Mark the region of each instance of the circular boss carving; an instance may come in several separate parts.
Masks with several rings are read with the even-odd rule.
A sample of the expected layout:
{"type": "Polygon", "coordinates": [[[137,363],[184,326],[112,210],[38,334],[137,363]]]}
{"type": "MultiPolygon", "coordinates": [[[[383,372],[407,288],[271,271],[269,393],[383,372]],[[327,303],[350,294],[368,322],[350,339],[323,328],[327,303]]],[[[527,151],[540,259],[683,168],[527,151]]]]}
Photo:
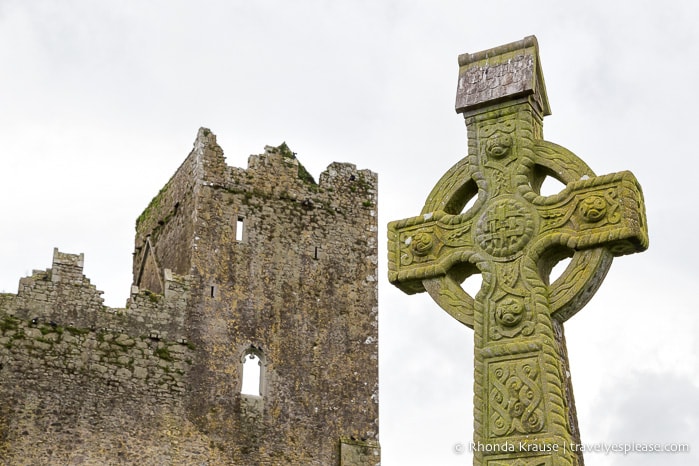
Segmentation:
{"type": "Polygon", "coordinates": [[[495,312],[495,318],[498,323],[505,327],[514,327],[522,321],[524,314],[524,305],[521,300],[509,297],[501,303],[497,305],[495,312]]]}
{"type": "Polygon", "coordinates": [[[431,250],[434,244],[432,237],[432,235],[424,231],[419,231],[414,235],[410,244],[412,250],[415,255],[420,256],[424,256],[428,254],[431,250]]]}
{"type": "Polygon", "coordinates": [[[607,212],[607,203],[603,197],[595,195],[592,195],[585,199],[583,199],[580,205],[580,210],[584,218],[590,222],[598,222],[606,216],[607,212]]]}
{"type": "Polygon", "coordinates": [[[528,208],[521,202],[515,199],[502,199],[491,204],[477,222],[475,239],[478,245],[486,252],[495,257],[507,257],[522,250],[534,235],[534,220],[528,208]]]}

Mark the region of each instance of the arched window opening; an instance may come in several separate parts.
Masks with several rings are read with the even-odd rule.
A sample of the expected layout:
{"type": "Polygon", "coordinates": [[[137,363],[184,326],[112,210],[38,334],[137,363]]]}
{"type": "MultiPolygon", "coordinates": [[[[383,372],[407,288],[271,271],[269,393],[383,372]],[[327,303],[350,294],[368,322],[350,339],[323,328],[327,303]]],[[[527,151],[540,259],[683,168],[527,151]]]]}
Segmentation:
{"type": "Polygon", "coordinates": [[[260,357],[255,352],[247,351],[243,357],[243,368],[242,375],[241,394],[258,396],[262,396],[262,363],[260,357]]]}

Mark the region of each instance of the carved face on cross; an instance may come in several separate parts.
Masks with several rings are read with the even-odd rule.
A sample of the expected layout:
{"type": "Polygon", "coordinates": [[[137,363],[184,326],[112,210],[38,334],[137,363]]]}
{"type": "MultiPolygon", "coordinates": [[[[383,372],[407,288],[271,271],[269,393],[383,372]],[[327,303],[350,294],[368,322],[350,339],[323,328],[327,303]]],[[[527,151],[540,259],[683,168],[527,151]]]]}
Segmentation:
{"type": "MultiPolygon", "coordinates": [[[[597,177],[583,161],[566,149],[541,139],[543,116],[548,110],[535,41],[528,39],[462,59],[457,107],[465,115],[469,138],[469,153],[442,177],[428,197],[420,216],[389,223],[389,280],[408,294],[425,291],[450,315],[475,330],[475,388],[474,407],[476,443],[531,442],[558,444],[579,442],[562,327],[562,323],[585,305],[600,285],[614,257],[646,249],[647,238],[641,189],[630,171],[597,177]],[[482,288],[474,298],[463,290],[460,283],[474,273],[482,274],[482,288]],[[560,193],[549,196],[539,194],[544,177],[551,176],[566,185],[560,193]],[[560,259],[571,257],[570,265],[554,283],[549,283],[549,272],[560,259]]],[[[522,450],[498,459],[476,451],[473,464],[505,464],[514,458],[533,458],[530,451],[522,450]]],[[[562,464],[574,464],[580,458],[568,451],[562,464]]],[[[546,461],[559,456],[542,456],[546,461]]]]}

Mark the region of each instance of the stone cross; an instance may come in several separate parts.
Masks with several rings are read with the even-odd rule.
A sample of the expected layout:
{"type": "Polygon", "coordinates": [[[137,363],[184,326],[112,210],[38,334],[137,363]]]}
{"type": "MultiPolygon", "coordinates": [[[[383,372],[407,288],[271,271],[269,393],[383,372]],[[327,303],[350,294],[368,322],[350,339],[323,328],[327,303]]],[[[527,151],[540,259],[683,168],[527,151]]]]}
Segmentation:
{"type": "Polygon", "coordinates": [[[533,37],[478,53],[461,55],[456,108],[465,118],[468,135],[468,155],[449,170],[431,191],[420,215],[388,224],[389,281],[408,294],[425,291],[453,317],[474,330],[474,466],[542,466],[583,464],[562,322],[581,309],[598,289],[615,256],[644,251],[649,243],[641,188],[630,171],[597,177],[582,160],[561,146],[542,140],[543,116],[550,114],[536,41],[533,37]],[[460,285],[466,278],[480,272],[483,284],[474,299],[460,285]],[[544,196],[539,192],[545,177],[552,177],[566,186],[559,194],[544,196]],[[551,283],[548,278],[555,263],[571,258],[561,276],[551,283]]]}

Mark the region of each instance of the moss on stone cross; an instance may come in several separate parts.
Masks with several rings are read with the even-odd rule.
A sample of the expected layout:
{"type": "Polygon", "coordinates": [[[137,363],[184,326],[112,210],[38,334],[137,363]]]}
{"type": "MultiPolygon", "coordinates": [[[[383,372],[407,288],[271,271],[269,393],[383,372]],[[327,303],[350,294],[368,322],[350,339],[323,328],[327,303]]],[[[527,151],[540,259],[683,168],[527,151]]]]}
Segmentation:
{"type": "Polygon", "coordinates": [[[464,115],[468,134],[468,155],[453,166],[433,188],[419,216],[389,223],[389,280],[408,294],[426,291],[446,312],[475,331],[474,464],[491,466],[582,465],[582,454],[570,447],[580,443],[562,323],[583,307],[601,284],[613,257],[645,250],[649,244],[641,188],[630,171],[597,177],[583,161],[566,149],[542,139],[542,118],[550,113],[535,37],[527,39],[478,53],[461,55],[456,110],[464,115]],[[468,276],[481,273],[483,286],[474,298],[459,286],[468,276]],[[547,175],[567,185],[559,194],[542,196],[540,188],[547,175]],[[548,281],[554,264],[568,257],[571,263],[554,283],[548,281]]]}

